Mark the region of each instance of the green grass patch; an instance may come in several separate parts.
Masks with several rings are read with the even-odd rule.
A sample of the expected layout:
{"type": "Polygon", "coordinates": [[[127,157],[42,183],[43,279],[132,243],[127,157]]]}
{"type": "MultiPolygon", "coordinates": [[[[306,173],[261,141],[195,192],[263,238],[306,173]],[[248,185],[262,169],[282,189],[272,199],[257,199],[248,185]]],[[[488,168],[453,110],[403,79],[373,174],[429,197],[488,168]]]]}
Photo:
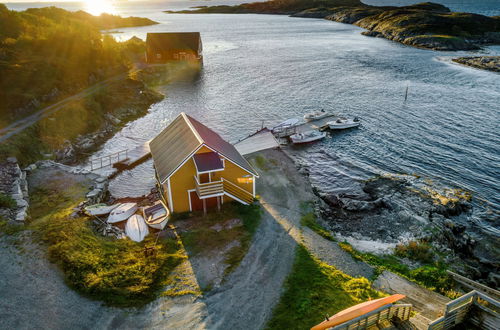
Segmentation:
{"type": "Polygon", "coordinates": [[[331,233],[319,224],[312,207],[312,202],[301,202],[300,208],[303,214],[300,220],[300,225],[308,227],[319,235],[326,239],[331,241],[335,241],[335,240],[331,233]]]}
{"type": "Polygon", "coordinates": [[[319,235],[326,239],[331,241],[335,241],[334,237],[330,234],[330,232],[322,227],[317,221],[316,217],[313,212],[308,212],[308,213],[302,216],[300,220],[301,225],[309,227],[311,229],[319,235]]]}
{"type": "Polygon", "coordinates": [[[357,251],[347,242],[343,242],[338,245],[350,254],[356,259],[367,263],[376,267],[375,276],[377,276],[385,270],[388,270],[402,276],[431,290],[447,296],[452,299],[456,298],[461,295],[453,290],[454,283],[447,273],[447,266],[443,263],[439,262],[435,262],[413,269],[404,264],[402,264],[396,256],[390,255],[379,256],[369,253],[365,253],[357,251]]]}
{"type": "Polygon", "coordinates": [[[254,158],[256,166],[260,169],[264,171],[268,171],[270,169],[266,159],[261,155],[258,155],[254,158]]]}
{"type": "Polygon", "coordinates": [[[0,192],[0,208],[7,208],[12,209],[16,207],[17,205],[15,201],[11,196],[4,193],[0,192]]]}
{"type": "Polygon", "coordinates": [[[235,202],[234,203],[224,204],[220,212],[217,211],[209,212],[206,217],[201,214],[194,214],[192,218],[188,218],[179,215],[175,221],[189,221],[195,224],[192,228],[180,233],[182,241],[186,249],[191,255],[206,254],[210,254],[234,241],[238,241],[240,244],[232,248],[225,254],[225,262],[228,266],[225,270],[226,275],[232,272],[239,264],[248,251],[252,238],[260,223],[262,212],[259,204],[254,204],[246,206],[235,202]],[[236,226],[232,228],[216,230],[214,226],[221,225],[235,218],[242,220],[242,226],[236,226]]]}
{"type": "Polygon", "coordinates": [[[12,236],[17,234],[24,230],[25,228],[24,224],[18,224],[12,223],[1,217],[0,218],[0,233],[10,236],[12,236]]]}
{"type": "Polygon", "coordinates": [[[141,306],[153,300],[160,295],[170,273],[185,257],[181,253],[181,244],[175,239],[159,238],[155,246],[155,253],[151,256],[145,256],[144,248],[154,246],[156,237],[150,235],[140,244],[127,239],[117,240],[101,236],[95,233],[90,220],[84,217],[76,218],[69,217],[74,207],[82,197],[83,188],[76,182],[66,186],[65,190],[57,191],[53,186],[43,189],[35,189],[32,194],[32,215],[34,220],[28,227],[34,231],[35,236],[47,245],[50,260],[60,266],[64,274],[67,284],[80,293],[92,299],[100,300],[109,305],[124,307],[136,307],[141,306]]]}
{"type": "Polygon", "coordinates": [[[291,272],[287,278],[284,286],[285,291],[273,312],[272,318],[267,325],[267,329],[308,329],[324,320],[325,315],[332,315],[344,309],[367,300],[379,298],[385,295],[371,288],[370,282],[365,278],[354,278],[316,259],[308,252],[304,246],[298,245],[296,253],[295,261],[291,272]]]}

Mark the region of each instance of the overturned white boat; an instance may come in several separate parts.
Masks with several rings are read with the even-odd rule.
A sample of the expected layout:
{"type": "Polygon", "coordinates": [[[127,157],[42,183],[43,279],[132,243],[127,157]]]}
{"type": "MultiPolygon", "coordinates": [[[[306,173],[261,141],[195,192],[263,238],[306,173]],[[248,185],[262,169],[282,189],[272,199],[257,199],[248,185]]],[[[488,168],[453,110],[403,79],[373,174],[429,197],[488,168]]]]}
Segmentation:
{"type": "Polygon", "coordinates": [[[102,216],[106,215],[110,213],[116,208],[120,206],[120,204],[109,205],[101,203],[100,204],[96,204],[87,206],[83,209],[87,215],[98,216],[102,216]]]}
{"type": "Polygon", "coordinates": [[[153,206],[142,208],[143,216],[147,225],[155,229],[162,230],[166,225],[170,216],[170,212],[168,208],[164,205],[162,201],[156,201],[153,206]]]}
{"type": "Polygon", "coordinates": [[[340,118],[334,121],[331,121],[327,123],[330,129],[335,130],[345,129],[349,128],[358,127],[360,124],[360,120],[356,117],[352,119],[342,118],[340,118]]]}
{"type": "Polygon", "coordinates": [[[124,203],[112,210],[108,218],[107,222],[110,223],[115,223],[120,222],[126,220],[130,217],[136,212],[138,208],[136,203],[124,203]]]}
{"type": "Polygon", "coordinates": [[[325,132],[321,132],[314,130],[310,130],[312,131],[308,131],[301,133],[297,133],[290,136],[291,141],[295,144],[298,144],[307,143],[323,139],[323,138],[327,136],[325,132]]]}
{"type": "Polygon", "coordinates": [[[125,227],[125,232],[128,237],[132,240],[137,242],[141,242],[149,233],[149,229],[145,222],[143,217],[139,215],[132,215],[128,220],[125,227]]]}
{"type": "Polygon", "coordinates": [[[311,121],[321,119],[330,116],[330,113],[326,112],[323,108],[322,110],[313,112],[312,113],[308,113],[304,115],[304,120],[307,121],[311,121]]]}
{"type": "Polygon", "coordinates": [[[295,126],[299,123],[299,119],[295,118],[291,118],[277,125],[272,128],[272,132],[276,134],[276,133],[280,133],[286,131],[286,130],[295,126]]]}

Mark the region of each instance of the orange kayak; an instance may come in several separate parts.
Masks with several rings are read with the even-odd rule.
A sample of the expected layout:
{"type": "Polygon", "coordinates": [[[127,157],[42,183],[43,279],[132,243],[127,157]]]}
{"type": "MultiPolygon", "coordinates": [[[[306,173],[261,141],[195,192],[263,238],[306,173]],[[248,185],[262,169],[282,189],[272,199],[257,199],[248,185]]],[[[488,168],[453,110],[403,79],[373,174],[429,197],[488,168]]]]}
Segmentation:
{"type": "Polygon", "coordinates": [[[405,295],[399,294],[396,294],[378,299],[365,302],[359,304],[346,309],[332,316],[328,319],[317,325],[311,328],[311,330],[322,330],[330,328],[368,313],[386,305],[387,305],[405,298],[405,295]]]}

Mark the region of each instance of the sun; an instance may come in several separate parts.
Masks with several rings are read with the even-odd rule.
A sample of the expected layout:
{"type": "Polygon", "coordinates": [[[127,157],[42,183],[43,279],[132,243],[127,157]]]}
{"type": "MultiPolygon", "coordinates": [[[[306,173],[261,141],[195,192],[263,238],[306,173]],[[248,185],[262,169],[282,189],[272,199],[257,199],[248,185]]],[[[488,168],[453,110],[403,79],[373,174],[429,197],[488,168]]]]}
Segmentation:
{"type": "Polygon", "coordinates": [[[102,0],[86,0],[84,1],[85,5],[85,11],[93,15],[97,16],[102,14],[103,13],[115,14],[115,9],[113,4],[112,1],[102,0]]]}

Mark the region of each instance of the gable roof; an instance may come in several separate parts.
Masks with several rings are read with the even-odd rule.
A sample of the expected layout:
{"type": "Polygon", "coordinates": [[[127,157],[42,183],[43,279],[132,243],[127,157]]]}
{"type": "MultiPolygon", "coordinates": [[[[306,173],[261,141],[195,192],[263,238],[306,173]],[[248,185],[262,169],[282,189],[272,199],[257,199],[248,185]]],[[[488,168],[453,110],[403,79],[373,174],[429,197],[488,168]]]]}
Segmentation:
{"type": "Polygon", "coordinates": [[[157,50],[165,51],[178,49],[179,50],[192,50],[199,53],[200,43],[200,32],[167,32],[165,33],[147,33],[147,37],[146,40],[147,46],[157,50]]]}
{"type": "Polygon", "coordinates": [[[157,136],[149,143],[152,156],[160,182],[164,182],[194,153],[203,145],[207,146],[253,175],[258,176],[258,174],[243,156],[238,152],[234,146],[223,139],[215,132],[191,117],[182,112],[157,136]]]}

